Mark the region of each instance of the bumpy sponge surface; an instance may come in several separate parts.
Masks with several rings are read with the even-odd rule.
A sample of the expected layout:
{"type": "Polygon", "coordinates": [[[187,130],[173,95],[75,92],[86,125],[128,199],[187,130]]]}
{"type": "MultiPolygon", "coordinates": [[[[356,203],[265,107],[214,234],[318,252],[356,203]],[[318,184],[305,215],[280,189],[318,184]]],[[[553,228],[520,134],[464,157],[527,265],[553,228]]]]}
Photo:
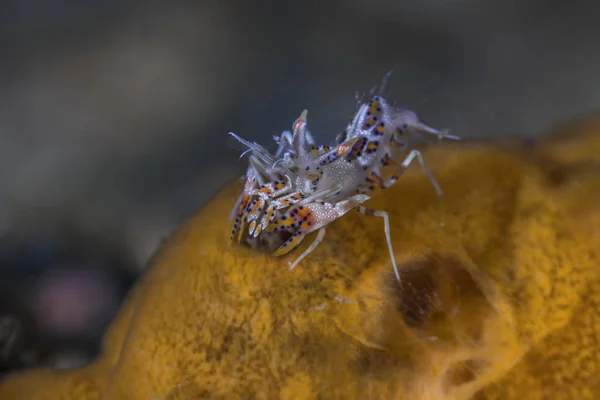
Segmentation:
{"type": "Polygon", "coordinates": [[[390,212],[392,240],[403,278],[398,284],[391,266],[381,219],[352,212],[330,225],[323,243],[292,272],[286,267],[311,241],[281,259],[238,245],[229,245],[229,212],[241,189],[238,183],[227,186],[162,247],[106,335],[103,354],[96,362],[74,371],[31,371],[11,376],[0,383],[0,399],[28,400],[275,399],[600,399],[600,139],[600,119],[591,119],[564,127],[561,132],[529,144],[516,140],[504,143],[443,145],[424,152],[425,159],[444,190],[444,197],[438,197],[424,173],[415,165],[395,185],[364,205],[390,212]]]}

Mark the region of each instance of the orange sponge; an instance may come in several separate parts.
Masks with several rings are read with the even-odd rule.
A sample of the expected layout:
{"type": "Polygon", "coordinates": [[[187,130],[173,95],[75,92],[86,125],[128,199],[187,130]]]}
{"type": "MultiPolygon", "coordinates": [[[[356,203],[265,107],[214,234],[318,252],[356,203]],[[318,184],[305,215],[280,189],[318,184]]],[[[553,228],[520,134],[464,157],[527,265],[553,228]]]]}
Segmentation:
{"type": "Polygon", "coordinates": [[[600,120],[593,119],[563,128],[561,133],[524,146],[519,141],[481,145],[458,144],[438,146],[423,153],[445,194],[438,198],[424,172],[413,166],[396,185],[366,203],[367,207],[389,211],[396,258],[403,275],[399,284],[392,271],[381,219],[352,213],[332,223],[323,243],[291,273],[287,266],[308,244],[280,259],[239,245],[229,245],[229,212],[241,189],[237,183],[226,187],[163,246],[106,335],[103,355],[94,364],[72,371],[33,371],[11,376],[0,383],[0,399],[48,400],[255,399],[524,399],[600,399],[600,151],[600,120]]]}

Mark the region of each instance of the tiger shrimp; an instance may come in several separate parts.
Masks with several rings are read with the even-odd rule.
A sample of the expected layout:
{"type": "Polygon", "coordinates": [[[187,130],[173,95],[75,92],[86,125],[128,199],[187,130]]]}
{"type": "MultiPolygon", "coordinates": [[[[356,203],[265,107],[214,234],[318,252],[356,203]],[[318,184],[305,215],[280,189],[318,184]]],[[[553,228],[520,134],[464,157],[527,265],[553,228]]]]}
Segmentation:
{"type": "Polygon", "coordinates": [[[369,209],[361,205],[370,198],[370,192],[387,188],[394,184],[416,157],[440,196],[441,188],[427,168],[420,152],[413,148],[400,165],[392,159],[391,152],[394,147],[406,150],[412,147],[413,140],[427,134],[454,139],[460,139],[429,127],[422,123],[413,111],[392,109],[381,96],[373,96],[369,102],[360,105],[357,112],[345,131],[338,135],[334,146],[317,146],[306,128],[307,110],[293,123],[293,133],[285,132],[279,137],[274,137],[280,146],[275,157],[263,154],[264,148],[237,138],[253,151],[248,176],[268,170],[280,177],[284,174],[288,183],[284,185],[277,180],[257,186],[255,177],[245,188],[239,208],[237,223],[244,224],[244,218],[250,222],[249,232],[254,238],[263,233],[284,230],[292,236],[274,252],[274,256],[281,256],[296,248],[307,234],[319,230],[314,242],[289,266],[291,270],[318,246],[324,238],[326,225],[339,218],[355,207],[362,214],[382,217],[388,248],[396,276],[399,281],[400,275],[395,261],[387,212],[369,209]],[[397,171],[388,179],[382,179],[381,168],[395,166],[397,171]],[[250,202],[252,195],[258,197],[250,202]]]}
{"type": "MultiPolygon", "coordinates": [[[[340,189],[334,188],[327,188],[317,193],[304,190],[294,191],[295,185],[299,183],[304,186],[301,180],[297,178],[298,167],[290,159],[290,152],[286,151],[283,158],[275,158],[285,150],[289,150],[292,143],[292,134],[286,130],[280,137],[274,137],[280,146],[274,156],[257,143],[250,143],[233,133],[229,133],[248,148],[241,156],[251,151],[244,189],[230,215],[230,220],[235,219],[231,234],[231,239],[237,238],[239,243],[246,223],[248,223],[249,234],[256,238],[276,217],[277,213],[301,201],[306,202],[330,195],[340,189]],[[295,177],[294,182],[291,177],[295,177]]],[[[329,146],[316,146],[309,132],[304,130],[303,141],[311,146],[310,154],[314,158],[329,150],[329,146]]],[[[341,154],[350,150],[347,145],[341,145],[337,151],[341,154]]],[[[294,124],[294,128],[302,120],[298,119],[294,124]]]]}
{"type": "Polygon", "coordinates": [[[287,253],[297,246],[307,234],[321,228],[314,241],[297,260],[290,264],[291,269],[315,249],[325,236],[325,226],[354,208],[363,214],[383,218],[385,235],[396,278],[400,281],[400,276],[394,255],[391,238],[389,218],[387,211],[373,210],[360,205],[370,198],[369,194],[377,190],[383,190],[393,185],[416,158],[428,176],[439,196],[443,194],[441,188],[426,166],[420,152],[416,149],[411,149],[405,159],[399,164],[391,158],[392,147],[399,147],[405,151],[411,144],[411,139],[419,135],[428,134],[455,139],[459,138],[426,126],[419,120],[414,112],[406,110],[393,110],[381,96],[375,96],[367,103],[362,105],[344,133],[337,138],[339,143],[332,151],[319,151],[315,154],[306,148],[306,110],[294,125],[289,154],[293,164],[298,170],[295,187],[307,197],[281,216],[271,226],[269,221],[263,221],[266,232],[282,229],[290,230],[292,237],[276,250],[274,255],[279,256],[287,253]],[[382,179],[381,169],[385,167],[395,167],[396,170],[389,179],[382,179]],[[331,212],[337,209],[344,212],[331,212]]]}
{"type": "Polygon", "coordinates": [[[270,199],[288,193],[292,190],[292,178],[295,174],[293,167],[287,168],[286,163],[276,167],[276,158],[268,152],[265,148],[258,144],[249,142],[230,132],[231,136],[249,148],[241,156],[251,151],[244,188],[232,210],[229,219],[235,219],[232,229],[230,239],[240,241],[246,223],[250,223],[251,231],[255,230],[256,223],[266,202],[270,199]]]}

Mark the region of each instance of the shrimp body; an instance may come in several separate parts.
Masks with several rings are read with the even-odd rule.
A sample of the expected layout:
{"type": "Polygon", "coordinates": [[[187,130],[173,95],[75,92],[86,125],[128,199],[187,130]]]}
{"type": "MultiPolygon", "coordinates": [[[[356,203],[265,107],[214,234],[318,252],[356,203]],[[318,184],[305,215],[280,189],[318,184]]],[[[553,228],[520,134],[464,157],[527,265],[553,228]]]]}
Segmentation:
{"type": "MultiPolygon", "coordinates": [[[[306,128],[306,111],[295,124],[293,147],[293,164],[299,168],[296,186],[306,194],[317,192],[340,185],[342,190],[330,197],[328,201],[336,202],[356,194],[367,194],[376,190],[387,188],[395,183],[407,166],[395,161],[392,155],[397,148],[408,150],[412,138],[426,134],[445,136],[444,132],[428,127],[419,120],[414,112],[406,110],[397,111],[390,107],[382,97],[374,96],[369,102],[362,105],[340,138],[340,143],[329,151],[320,153],[315,157],[302,146],[305,142],[302,138],[306,128]],[[384,179],[381,171],[387,167],[396,167],[391,177],[384,179]]],[[[412,149],[404,160],[422,159],[418,150],[412,149]]],[[[439,194],[442,190],[426,167],[421,163],[439,194]]]]}
{"type": "Polygon", "coordinates": [[[327,225],[355,208],[363,214],[382,217],[384,221],[386,238],[396,277],[400,279],[392,248],[388,216],[386,212],[366,208],[361,204],[369,199],[372,192],[385,189],[394,184],[415,158],[419,161],[438,193],[442,194],[441,189],[425,165],[420,152],[411,146],[414,140],[429,135],[459,139],[424,125],[411,110],[394,110],[381,96],[373,96],[368,102],[361,104],[345,131],[338,135],[336,142],[333,146],[317,146],[307,128],[307,110],[303,111],[294,124],[291,132],[287,131],[275,139],[279,146],[274,156],[258,144],[248,142],[232,134],[249,148],[251,152],[244,190],[232,213],[236,218],[231,236],[240,240],[244,227],[248,223],[248,233],[253,237],[277,231],[287,232],[290,236],[273,254],[279,256],[286,254],[298,246],[307,234],[319,230],[316,239],[289,268],[293,268],[314,249],[323,239],[327,225]],[[409,152],[402,162],[395,161],[391,154],[397,149],[409,152]],[[392,175],[384,179],[382,170],[393,167],[392,175]]]}

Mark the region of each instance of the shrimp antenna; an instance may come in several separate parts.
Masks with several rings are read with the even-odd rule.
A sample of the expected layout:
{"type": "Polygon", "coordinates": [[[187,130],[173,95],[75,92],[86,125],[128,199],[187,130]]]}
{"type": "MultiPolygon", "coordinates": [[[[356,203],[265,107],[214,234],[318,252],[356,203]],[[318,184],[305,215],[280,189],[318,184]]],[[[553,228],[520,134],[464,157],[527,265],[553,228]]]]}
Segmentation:
{"type": "Polygon", "coordinates": [[[384,91],[386,87],[393,72],[393,70],[389,70],[385,75],[382,80],[381,84],[378,91],[377,90],[378,95],[383,96],[384,96],[384,91]]]}
{"type": "Polygon", "coordinates": [[[239,158],[241,159],[242,158],[248,153],[252,151],[253,149],[251,148],[249,149],[248,149],[241,154],[239,158]]]}
{"type": "Polygon", "coordinates": [[[248,149],[242,153],[243,154],[239,157],[241,158],[249,152],[257,149],[257,147],[256,143],[252,143],[244,139],[243,139],[234,133],[229,131],[229,135],[233,136],[234,138],[244,145],[248,147],[248,149]]]}
{"type": "Polygon", "coordinates": [[[252,143],[240,137],[234,133],[233,132],[229,132],[229,135],[233,136],[233,137],[241,143],[248,147],[252,149],[257,147],[256,143],[252,143]]]}

